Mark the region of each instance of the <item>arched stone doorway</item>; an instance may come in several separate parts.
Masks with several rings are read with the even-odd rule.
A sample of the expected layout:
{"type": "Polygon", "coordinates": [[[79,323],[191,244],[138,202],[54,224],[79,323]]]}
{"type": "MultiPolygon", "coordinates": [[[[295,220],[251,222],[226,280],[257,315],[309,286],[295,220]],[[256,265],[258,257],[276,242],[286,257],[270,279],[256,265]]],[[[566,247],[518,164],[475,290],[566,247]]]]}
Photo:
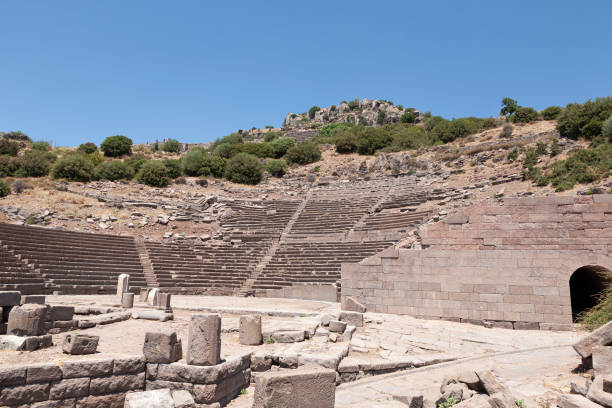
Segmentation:
{"type": "Polygon", "coordinates": [[[612,272],[606,268],[595,265],[588,265],[577,269],[570,278],[570,289],[572,313],[572,317],[574,322],[581,313],[597,304],[599,296],[612,282],[612,272]]]}

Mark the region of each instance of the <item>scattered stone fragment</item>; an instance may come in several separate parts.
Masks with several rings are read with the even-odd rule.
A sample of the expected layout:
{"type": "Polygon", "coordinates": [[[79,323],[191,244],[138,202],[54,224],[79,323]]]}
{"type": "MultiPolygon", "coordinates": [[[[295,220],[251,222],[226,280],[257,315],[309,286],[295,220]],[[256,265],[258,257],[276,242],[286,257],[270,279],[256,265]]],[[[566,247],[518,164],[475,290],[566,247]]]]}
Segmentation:
{"type": "Polygon", "coordinates": [[[123,293],[121,302],[123,308],[133,308],[134,300],[134,296],[136,296],[132,293],[123,293]]]}
{"type": "Polygon", "coordinates": [[[99,336],[95,336],[82,334],[67,334],[64,338],[62,349],[64,353],[69,354],[75,355],[92,354],[96,352],[99,341],[99,336]]]}
{"type": "Polygon", "coordinates": [[[155,310],[143,310],[139,311],[132,312],[132,318],[137,319],[154,320],[158,320],[164,322],[169,320],[173,320],[173,314],[155,310]]]}
{"type": "Polygon", "coordinates": [[[345,311],[351,311],[355,312],[364,313],[366,312],[366,307],[355,299],[351,297],[342,297],[341,302],[341,309],[345,311]]]}
{"type": "Polygon", "coordinates": [[[262,336],[262,332],[261,315],[246,315],[240,317],[239,324],[239,340],[240,344],[247,345],[261,345],[263,340],[262,336]]]}
{"type": "Polygon", "coordinates": [[[124,408],[175,408],[175,403],[169,389],[159,389],[157,390],[139,392],[131,392],[126,394],[124,408]]]}
{"type": "Polygon", "coordinates": [[[174,402],[174,408],[195,408],[196,406],[194,399],[190,392],[186,390],[173,390],[172,393],[172,398],[174,402]]]}
{"type": "Polygon", "coordinates": [[[160,363],[167,364],[178,361],[182,358],[182,347],[181,340],[178,339],[175,332],[169,333],[159,333],[147,332],[145,335],[145,341],[143,347],[143,352],[146,362],[151,363],[160,363]]]}
{"type": "Polygon", "coordinates": [[[422,408],[424,399],[422,393],[417,393],[406,391],[401,391],[399,392],[393,392],[392,397],[394,399],[405,404],[407,408],[422,408]]]}
{"type": "Polygon", "coordinates": [[[362,327],[363,325],[363,313],[355,312],[341,311],[339,320],[347,323],[356,327],[362,327]]]}
{"type": "Polygon", "coordinates": [[[573,346],[577,353],[584,359],[591,357],[593,347],[598,346],[602,346],[607,345],[612,343],[612,321],[611,321],[589,334],[583,338],[573,346]]]}
{"type": "Polygon", "coordinates": [[[347,326],[347,324],[348,323],[335,320],[331,320],[329,323],[329,330],[330,332],[339,333],[344,333],[345,330],[347,326]]]}
{"type": "Polygon", "coordinates": [[[557,404],[558,408],[601,408],[601,406],[580,395],[570,394],[560,395],[557,399],[557,404]]]}
{"type": "Polygon", "coordinates": [[[21,306],[15,306],[11,311],[9,315],[7,330],[7,333],[20,336],[37,336],[45,333],[45,327],[44,323],[48,319],[49,307],[45,305],[31,304],[26,304],[21,306]]]}

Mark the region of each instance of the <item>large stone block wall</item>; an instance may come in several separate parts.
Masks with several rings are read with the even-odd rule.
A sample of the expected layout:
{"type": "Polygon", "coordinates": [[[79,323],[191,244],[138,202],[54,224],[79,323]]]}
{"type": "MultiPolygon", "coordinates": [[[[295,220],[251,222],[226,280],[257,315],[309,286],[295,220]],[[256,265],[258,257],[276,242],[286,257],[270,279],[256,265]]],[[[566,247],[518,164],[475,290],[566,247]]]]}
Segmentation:
{"type": "Polygon", "coordinates": [[[489,200],[469,208],[463,212],[449,216],[447,220],[421,230],[423,250],[403,249],[389,249],[358,264],[342,264],[342,296],[356,297],[374,312],[405,314],[421,317],[480,323],[509,328],[571,329],[572,315],[569,280],[578,268],[594,265],[612,270],[612,195],[566,196],[535,198],[510,198],[502,200],[489,200]]]}
{"type": "Polygon", "coordinates": [[[612,270],[612,257],[583,251],[527,250],[492,250],[488,251],[470,250],[420,250],[398,249],[370,259],[360,264],[342,264],[342,296],[352,296],[364,303],[371,312],[406,314],[419,317],[471,322],[491,321],[492,325],[503,327],[570,330],[572,321],[569,280],[575,270],[585,265],[596,264],[612,270]],[[499,322],[512,322],[510,326],[499,322]]]}
{"type": "Polygon", "coordinates": [[[143,357],[135,357],[111,359],[98,359],[27,365],[0,366],[0,407],[24,407],[123,408],[126,392],[164,388],[177,389],[185,389],[191,392],[196,402],[206,404],[218,402],[224,404],[249,385],[250,379],[250,353],[215,366],[201,367],[176,363],[170,364],[145,364],[143,357]]]}

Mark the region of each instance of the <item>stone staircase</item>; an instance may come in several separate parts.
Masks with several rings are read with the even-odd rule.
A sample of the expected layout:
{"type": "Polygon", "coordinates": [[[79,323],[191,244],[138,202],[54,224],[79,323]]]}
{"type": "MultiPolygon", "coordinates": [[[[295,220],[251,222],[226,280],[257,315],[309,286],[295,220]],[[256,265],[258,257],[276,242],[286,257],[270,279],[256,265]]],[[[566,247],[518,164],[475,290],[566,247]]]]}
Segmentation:
{"type": "Polygon", "coordinates": [[[153,266],[149,257],[149,255],[144,242],[144,238],[138,236],[134,238],[134,243],[138,253],[142,267],[144,276],[146,280],[148,287],[159,287],[159,284],[153,270],[153,266]]]}
{"type": "Polygon", "coordinates": [[[277,251],[280,247],[280,243],[284,241],[287,236],[290,232],[293,226],[306,206],[312,195],[312,191],[309,189],[303,201],[299,204],[291,218],[282,231],[279,239],[273,241],[273,243],[268,250],[266,254],[260,261],[253,271],[251,275],[235,293],[238,296],[246,297],[253,294],[253,286],[258,278],[273,258],[277,251]]]}

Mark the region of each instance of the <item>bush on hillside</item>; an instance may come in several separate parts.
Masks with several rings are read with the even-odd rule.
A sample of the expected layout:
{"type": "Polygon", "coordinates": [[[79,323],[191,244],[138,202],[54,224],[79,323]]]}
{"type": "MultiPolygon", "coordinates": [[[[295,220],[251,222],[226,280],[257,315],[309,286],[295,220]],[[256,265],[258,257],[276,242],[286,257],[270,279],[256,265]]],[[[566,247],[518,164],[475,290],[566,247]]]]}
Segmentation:
{"type": "Polygon", "coordinates": [[[500,115],[507,116],[513,114],[519,107],[517,101],[511,98],[507,97],[506,97],[502,99],[501,103],[502,107],[500,111],[500,115]]]}
{"type": "Polygon", "coordinates": [[[183,171],[182,164],[180,160],[172,159],[166,159],[162,162],[168,171],[168,175],[171,179],[175,179],[181,176],[181,175],[183,171]]]}
{"type": "Polygon", "coordinates": [[[537,111],[530,107],[519,107],[510,115],[509,119],[514,123],[528,123],[536,121],[539,119],[539,115],[537,111]]]}
{"type": "Polygon", "coordinates": [[[564,191],[572,188],[576,183],[585,184],[594,182],[610,175],[612,168],[612,143],[604,143],[596,147],[584,149],[576,152],[565,160],[560,161],[553,164],[549,176],[552,184],[556,189],[556,191],[564,191]]]}
{"type": "Polygon", "coordinates": [[[11,190],[10,186],[6,181],[2,180],[0,180],[0,198],[8,196],[11,192],[11,190]]]}
{"type": "Polygon", "coordinates": [[[97,147],[94,143],[90,142],[85,142],[87,143],[80,144],[77,150],[85,154],[90,154],[98,151],[97,147]]]}
{"type": "Polygon", "coordinates": [[[578,316],[578,321],[588,330],[594,330],[611,321],[612,321],[612,286],[608,286],[608,288],[598,295],[598,301],[596,305],[578,316]]]}
{"type": "Polygon", "coordinates": [[[161,161],[152,160],[143,164],[139,171],[137,175],[137,180],[141,183],[149,186],[156,187],[165,187],[169,184],[170,180],[167,169],[161,161]]]}
{"type": "Polygon", "coordinates": [[[337,134],[354,126],[354,124],[350,123],[333,123],[324,126],[320,128],[319,133],[313,141],[320,143],[331,143],[331,138],[337,134]]]}
{"type": "Polygon", "coordinates": [[[439,121],[431,131],[431,135],[434,140],[438,140],[444,143],[448,143],[460,138],[465,137],[480,130],[478,124],[478,123],[466,118],[461,118],[450,121],[439,121]]]}
{"type": "Polygon", "coordinates": [[[44,153],[37,150],[28,150],[19,159],[20,164],[19,166],[25,176],[30,177],[40,177],[48,175],[50,170],[51,164],[47,157],[44,153]]]}
{"type": "Polygon", "coordinates": [[[94,167],[98,165],[104,161],[104,156],[97,150],[93,152],[86,155],[89,160],[91,161],[94,166],[94,167]]]}
{"type": "Polygon", "coordinates": [[[236,146],[235,145],[231,145],[227,143],[222,143],[215,147],[213,151],[213,154],[220,157],[227,159],[229,159],[232,155],[236,153],[235,148],[234,150],[232,146],[236,146]]]}
{"type": "Polygon", "coordinates": [[[134,171],[134,174],[137,174],[140,169],[145,163],[149,161],[145,156],[141,155],[136,155],[138,156],[133,156],[129,158],[129,159],[125,161],[128,166],[134,171]]]}
{"type": "Polygon", "coordinates": [[[0,139],[0,155],[17,156],[18,153],[20,149],[20,147],[19,143],[8,139],[0,139]]]}
{"type": "Polygon", "coordinates": [[[225,170],[227,163],[228,159],[223,158],[219,156],[209,155],[205,156],[204,166],[200,170],[200,175],[206,176],[211,175],[216,178],[220,178],[224,176],[225,170]]]}
{"type": "Polygon", "coordinates": [[[238,145],[233,146],[237,152],[231,154],[230,157],[238,153],[245,153],[253,155],[262,158],[273,157],[272,151],[268,143],[262,142],[258,143],[246,143],[238,145]]]}
{"type": "Polygon", "coordinates": [[[168,139],[162,146],[162,150],[166,152],[173,153],[177,153],[181,151],[181,143],[178,141],[174,139],[168,139]]]}
{"type": "Polygon", "coordinates": [[[264,142],[268,142],[268,143],[282,136],[282,133],[280,132],[269,132],[264,135],[264,142]]]}
{"type": "Polygon", "coordinates": [[[271,151],[273,157],[278,158],[284,156],[289,149],[295,145],[295,139],[288,137],[280,137],[269,143],[269,147],[271,151]]]}
{"type": "Polygon", "coordinates": [[[320,111],[321,109],[321,108],[317,106],[314,106],[309,109],[308,115],[310,119],[314,119],[316,112],[320,111]]]}
{"type": "Polygon", "coordinates": [[[286,173],[287,169],[287,165],[285,161],[280,159],[272,159],[267,162],[265,166],[265,170],[273,176],[276,177],[281,177],[286,173]]]}
{"type": "Polygon", "coordinates": [[[610,114],[610,116],[603,122],[602,127],[602,137],[607,138],[608,142],[612,143],[612,114],[610,114]]]}
{"type": "Polygon", "coordinates": [[[230,181],[242,184],[251,184],[253,185],[259,183],[261,179],[263,171],[263,167],[260,160],[255,156],[244,153],[239,153],[230,159],[227,163],[225,170],[225,177],[230,181]]]}
{"type": "Polygon", "coordinates": [[[602,98],[598,98],[593,101],[589,100],[583,104],[572,103],[567,105],[560,114],[557,119],[557,129],[563,137],[574,139],[583,138],[590,140],[601,134],[604,121],[612,114],[612,97],[606,97],[602,98]]]}
{"type": "Polygon", "coordinates": [[[400,120],[401,123],[406,123],[410,124],[415,123],[416,119],[416,117],[414,113],[409,111],[406,111],[401,115],[400,120]]]}
{"type": "Polygon", "coordinates": [[[116,157],[131,154],[132,142],[130,138],[120,135],[114,135],[106,138],[100,146],[100,149],[104,152],[105,156],[116,157]]]}
{"type": "Polygon", "coordinates": [[[35,150],[46,152],[51,150],[51,146],[48,142],[42,141],[36,141],[38,142],[33,142],[31,147],[34,151],[35,150]]]}
{"type": "Polygon", "coordinates": [[[406,124],[402,126],[394,126],[390,128],[392,139],[390,146],[382,150],[395,151],[401,151],[411,149],[417,149],[421,147],[432,145],[432,140],[422,127],[406,124]]]}
{"type": "Polygon", "coordinates": [[[557,139],[554,139],[551,143],[549,151],[549,155],[552,157],[556,156],[561,153],[562,150],[558,143],[557,139]]]}
{"type": "Polygon", "coordinates": [[[125,163],[119,160],[113,160],[101,163],[95,168],[94,173],[94,178],[100,180],[102,179],[111,181],[122,180],[122,179],[127,180],[134,178],[134,170],[125,163]]]}
{"type": "Polygon", "coordinates": [[[204,164],[204,155],[207,153],[204,149],[197,147],[188,151],[181,159],[185,175],[192,176],[198,176],[200,169],[204,164]]]}
{"type": "Polygon", "coordinates": [[[386,113],[384,111],[380,111],[378,112],[377,123],[379,125],[383,125],[386,117],[386,113]]]}
{"type": "Polygon", "coordinates": [[[544,120],[552,120],[557,119],[557,117],[561,114],[562,110],[562,108],[558,106],[549,106],[541,112],[541,115],[544,120]]]}
{"type": "Polygon", "coordinates": [[[321,157],[321,153],[317,145],[311,142],[301,142],[288,149],[285,155],[286,161],[290,164],[305,164],[312,163],[318,161],[321,157]]]}
{"type": "Polygon", "coordinates": [[[4,134],[3,137],[7,139],[21,141],[31,141],[30,137],[26,134],[20,131],[11,131],[4,134]]]}
{"type": "Polygon", "coordinates": [[[15,180],[12,185],[12,191],[17,194],[18,194],[22,193],[25,189],[30,188],[23,180],[15,180]]]}
{"type": "Polygon", "coordinates": [[[93,178],[94,168],[93,164],[85,155],[79,154],[72,154],[65,156],[58,160],[53,167],[51,172],[53,179],[65,179],[69,181],[78,181],[85,182],[89,181],[93,178]]]}
{"type": "Polygon", "coordinates": [[[0,156],[0,177],[13,176],[20,168],[20,158],[6,156],[2,155],[4,156],[0,156]]]}
{"type": "Polygon", "coordinates": [[[351,132],[342,132],[333,138],[333,142],[336,148],[337,153],[343,154],[347,154],[352,153],[357,151],[357,144],[358,138],[351,132]]]}

